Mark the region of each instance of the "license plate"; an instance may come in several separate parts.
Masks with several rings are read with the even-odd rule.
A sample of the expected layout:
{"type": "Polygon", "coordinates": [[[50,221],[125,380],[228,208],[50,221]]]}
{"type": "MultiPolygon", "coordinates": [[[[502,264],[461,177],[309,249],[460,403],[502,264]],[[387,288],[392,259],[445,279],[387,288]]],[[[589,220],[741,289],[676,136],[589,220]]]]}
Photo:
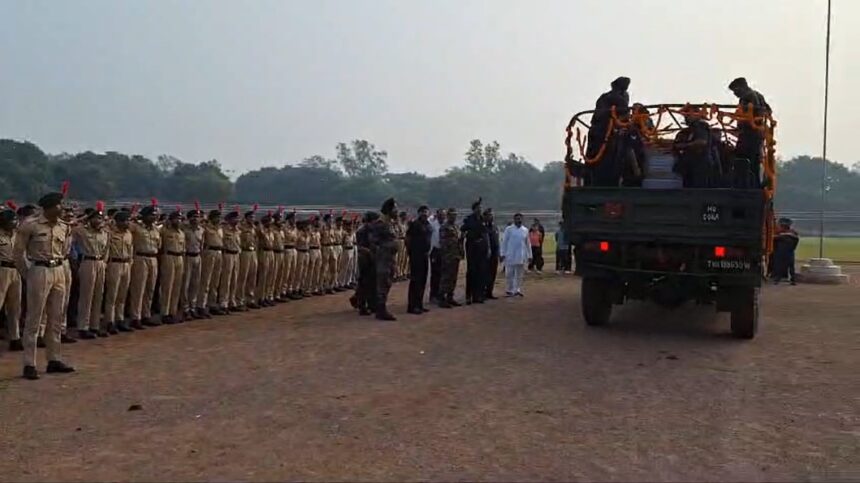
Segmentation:
{"type": "Polygon", "coordinates": [[[718,223],[721,218],[721,210],[719,205],[715,204],[705,204],[702,209],[701,216],[702,222],[707,223],[718,223]]]}
{"type": "Polygon", "coordinates": [[[729,271],[749,271],[752,267],[750,260],[730,259],[719,259],[717,260],[707,260],[706,263],[707,268],[712,270],[729,271]]]}

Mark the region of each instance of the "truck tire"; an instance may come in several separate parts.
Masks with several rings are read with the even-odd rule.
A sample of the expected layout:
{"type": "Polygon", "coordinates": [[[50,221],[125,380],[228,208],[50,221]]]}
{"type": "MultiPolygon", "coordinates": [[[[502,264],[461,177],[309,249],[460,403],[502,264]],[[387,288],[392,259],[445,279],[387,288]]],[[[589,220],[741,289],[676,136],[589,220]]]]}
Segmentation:
{"type": "Polygon", "coordinates": [[[600,326],[605,325],[609,321],[612,311],[612,303],[609,292],[610,288],[610,284],[605,280],[597,278],[585,277],[582,282],[581,293],[581,297],[582,313],[587,325],[592,326],[600,326]]]}
{"type": "Polygon", "coordinates": [[[753,339],[757,333],[759,314],[759,288],[745,288],[738,289],[735,295],[736,299],[731,310],[731,331],[733,336],[737,338],[748,339],[753,339]]]}

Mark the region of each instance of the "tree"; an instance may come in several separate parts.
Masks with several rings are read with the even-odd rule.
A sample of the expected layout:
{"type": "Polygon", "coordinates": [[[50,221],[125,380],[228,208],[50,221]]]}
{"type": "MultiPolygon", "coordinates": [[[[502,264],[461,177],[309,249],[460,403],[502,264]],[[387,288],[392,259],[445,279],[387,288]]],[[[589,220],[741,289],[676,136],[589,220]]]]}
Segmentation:
{"type": "Polygon", "coordinates": [[[478,139],[472,139],[465,155],[465,169],[473,173],[490,174],[496,169],[500,159],[500,146],[498,142],[494,141],[485,145],[478,139]]]}
{"type": "Polygon", "coordinates": [[[334,171],[338,171],[338,161],[326,158],[320,155],[315,155],[302,160],[299,164],[300,167],[328,169],[334,171]]]}
{"type": "Polygon", "coordinates": [[[356,178],[381,177],[388,173],[387,156],[387,152],[383,150],[377,150],[375,145],[365,140],[353,140],[350,145],[343,143],[339,143],[336,148],[337,154],[337,160],[346,176],[356,178]]]}

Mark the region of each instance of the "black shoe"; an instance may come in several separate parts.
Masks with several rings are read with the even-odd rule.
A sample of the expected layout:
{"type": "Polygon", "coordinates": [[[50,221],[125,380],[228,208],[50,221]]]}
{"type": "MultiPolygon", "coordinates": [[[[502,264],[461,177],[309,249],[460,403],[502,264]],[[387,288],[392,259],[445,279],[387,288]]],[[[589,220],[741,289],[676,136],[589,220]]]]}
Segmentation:
{"type": "Polygon", "coordinates": [[[18,352],[23,351],[23,347],[22,340],[20,339],[13,339],[9,341],[8,347],[8,351],[11,352],[18,352]]]}
{"type": "Polygon", "coordinates": [[[453,307],[459,307],[463,305],[461,304],[452,298],[447,299],[447,303],[453,307]]]}
{"type": "Polygon", "coordinates": [[[143,320],[142,319],[141,323],[143,326],[150,327],[157,327],[162,325],[162,323],[148,318],[143,320]]]}
{"type": "Polygon", "coordinates": [[[173,325],[177,323],[173,316],[169,315],[164,315],[166,316],[162,316],[161,322],[166,325],[173,325]]]}
{"type": "Polygon", "coordinates": [[[135,330],[134,329],[124,322],[120,322],[116,324],[116,330],[119,332],[132,332],[135,330]]]}
{"type": "Polygon", "coordinates": [[[61,361],[48,361],[46,373],[70,373],[75,372],[74,367],[68,365],[61,361]]]}
{"type": "Polygon", "coordinates": [[[490,294],[485,297],[486,300],[496,300],[499,298],[495,296],[491,294],[490,294]]]}
{"type": "Polygon", "coordinates": [[[421,312],[424,313],[430,312],[430,310],[425,307],[421,306],[423,307],[420,307],[421,312]]]}
{"type": "Polygon", "coordinates": [[[336,292],[332,289],[327,289],[325,292],[325,293],[330,295],[335,293],[336,292]]]}
{"type": "Polygon", "coordinates": [[[248,308],[253,310],[260,309],[260,307],[257,303],[253,302],[250,302],[247,306],[248,308]]]}
{"type": "Polygon", "coordinates": [[[441,308],[449,309],[453,308],[453,305],[447,300],[444,299],[439,301],[438,306],[441,308]]]}
{"type": "Polygon", "coordinates": [[[107,327],[107,330],[108,334],[113,335],[117,335],[119,332],[117,326],[113,323],[109,323],[107,327]]]}
{"type": "Polygon", "coordinates": [[[101,330],[97,332],[98,337],[105,338],[109,337],[111,335],[105,330],[101,330]]]}
{"type": "Polygon", "coordinates": [[[38,372],[35,366],[24,366],[23,371],[22,378],[29,380],[38,380],[40,377],[38,372]]]}
{"type": "Polygon", "coordinates": [[[62,334],[60,340],[61,344],[73,344],[77,342],[77,339],[74,338],[66,334],[62,334]]]}
{"type": "Polygon", "coordinates": [[[221,316],[225,315],[223,311],[222,311],[220,307],[214,307],[208,310],[208,312],[213,316],[221,316]]]}
{"type": "Polygon", "coordinates": [[[44,337],[37,337],[37,347],[40,348],[44,348],[46,347],[46,343],[44,337]]]}
{"type": "Polygon", "coordinates": [[[407,313],[415,315],[422,315],[423,313],[424,312],[420,309],[416,308],[409,308],[407,311],[407,313]]]}
{"type": "Polygon", "coordinates": [[[485,300],[483,299],[475,299],[474,298],[473,303],[480,304],[484,304],[485,302],[485,300]]]}
{"type": "Polygon", "coordinates": [[[79,339],[88,340],[94,339],[98,338],[97,334],[96,334],[91,331],[85,330],[81,330],[83,331],[79,331],[79,339]]]}
{"type": "Polygon", "coordinates": [[[373,314],[374,313],[365,308],[363,308],[359,310],[359,315],[362,316],[368,316],[373,314]]]}
{"type": "Polygon", "coordinates": [[[396,321],[397,319],[394,315],[387,311],[388,310],[383,309],[383,310],[377,312],[376,315],[376,319],[386,321],[396,321]]]}
{"type": "Polygon", "coordinates": [[[140,320],[132,320],[130,324],[130,327],[135,330],[143,330],[147,329],[143,325],[140,320]]]}

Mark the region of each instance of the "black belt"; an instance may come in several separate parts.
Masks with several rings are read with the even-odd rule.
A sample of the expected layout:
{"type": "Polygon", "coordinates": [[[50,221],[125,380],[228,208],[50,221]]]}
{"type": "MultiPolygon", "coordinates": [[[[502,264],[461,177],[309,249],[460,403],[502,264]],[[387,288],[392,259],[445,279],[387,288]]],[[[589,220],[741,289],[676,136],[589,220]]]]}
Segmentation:
{"type": "Polygon", "coordinates": [[[309,249],[307,249],[297,248],[297,252],[305,253],[309,251],[309,249]]]}
{"type": "Polygon", "coordinates": [[[322,244],[322,247],[331,247],[335,245],[336,244],[322,244]]]}
{"type": "Polygon", "coordinates": [[[41,267],[52,268],[58,267],[62,265],[65,259],[54,259],[52,260],[43,260],[33,261],[33,265],[41,267]]]}
{"type": "Polygon", "coordinates": [[[197,257],[201,254],[198,252],[187,252],[186,251],[185,256],[190,257],[197,257]]]}
{"type": "Polygon", "coordinates": [[[238,250],[229,250],[225,248],[223,251],[224,253],[232,255],[236,255],[240,253],[240,251],[238,250]]]}
{"type": "Polygon", "coordinates": [[[352,249],[355,247],[353,246],[346,245],[342,248],[347,249],[352,249]]]}
{"type": "Polygon", "coordinates": [[[0,268],[16,268],[16,266],[14,262],[2,261],[0,261],[0,268]]]}
{"type": "Polygon", "coordinates": [[[135,256],[142,257],[154,258],[158,256],[156,253],[143,253],[137,252],[136,251],[135,256]]]}
{"type": "Polygon", "coordinates": [[[317,246],[318,247],[311,246],[313,247],[309,247],[310,250],[318,250],[321,248],[317,246]]]}
{"type": "Polygon", "coordinates": [[[293,245],[285,245],[285,250],[295,249],[296,247],[293,245]]]}
{"type": "Polygon", "coordinates": [[[255,250],[255,248],[246,248],[241,250],[244,252],[254,252],[255,250]]]}
{"type": "Polygon", "coordinates": [[[109,261],[111,263],[127,263],[131,262],[131,259],[129,258],[110,258],[109,261]]]}
{"type": "Polygon", "coordinates": [[[282,248],[281,250],[277,249],[273,249],[274,253],[284,253],[284,251],[282,248]]]}
{"type": "Polygon", "coordinates": [[[264,252],[270,252],[274,250],[270,248],[269,248],[262,248],[260,249],[264,252]]]}
{"type": "Polygon", "coordinates": [[[221,252],[224,249],[221,247],[206,246],[205,249],[205,250],[221,252]]]}
{"type": "Polygon", "coordinates": [[[83,261],[84,260],[91,261],[101,261],[102,259],[102,257],[90,256],[82,256],[83,261]]]}
{"type": "Polygon", "coordinates": [[[170,251],[166,251],[166,254],[172,256],[176,256],[178,257],[185,256],[185,252],[178,252],[170,251]]]}

